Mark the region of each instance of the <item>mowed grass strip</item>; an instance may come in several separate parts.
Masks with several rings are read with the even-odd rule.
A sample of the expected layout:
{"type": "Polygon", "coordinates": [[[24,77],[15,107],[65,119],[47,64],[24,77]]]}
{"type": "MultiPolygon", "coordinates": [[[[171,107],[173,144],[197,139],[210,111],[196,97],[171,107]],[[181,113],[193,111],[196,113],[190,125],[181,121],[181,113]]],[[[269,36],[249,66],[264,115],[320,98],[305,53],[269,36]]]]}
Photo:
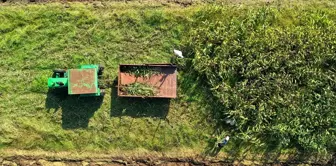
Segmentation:
{"type": "Polygon", "coordinates": [[[112,83],[116,78],[118,65],[122,63],[169,63],[172,56],[172,49],[178,47],[181,35],[188,21],[189,10],[154,8],[144,9],[136,7],[126,7],[121,5],[97,8],[92,5],[87,5],[76,3],[66,6],[56,3],[54,4],[19,6],[2,6],[0,12],[0,44],[1,68],[0,89],[1,93],[0,114],[1,123],[0,138],[1,147],[8,147],[22,149],[39,149],[56,151],[73,150],[98,151],[106,151],[117,148],[126,149],[145,148],[151,150],[161,151],[176,147],[199,147],[204,146],[207,135],[208,125],[200,121],[199,110],[197,104],[187,102],[182,99],[164,100],[148,100],[144,99],[132,100],[116,98],[115,85],[108,85],[107,94],[103,99],[67,97],[55,95],[48,91],[46,83],[47,79],[55,68],[74,68],[82,64],[101,64],[105,66],[104,81],[112,83]]]}

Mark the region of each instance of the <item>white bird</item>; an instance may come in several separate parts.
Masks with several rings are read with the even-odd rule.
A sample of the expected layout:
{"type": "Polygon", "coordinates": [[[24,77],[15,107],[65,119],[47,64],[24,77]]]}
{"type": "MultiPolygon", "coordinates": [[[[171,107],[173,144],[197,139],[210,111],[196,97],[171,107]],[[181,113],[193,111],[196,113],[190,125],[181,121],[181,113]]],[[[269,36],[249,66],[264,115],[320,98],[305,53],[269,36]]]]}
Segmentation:
{"type": "Polygon", "coordinates": [[[229,136],[226,136],[224,140],[226,140],[226,142],[228,142],[230,138],[229,136]]]}
{"type": "Polygon", "coordinates": [[[184,58],[181,51],[177,50],[174,49],[174,54],[179,57],[182,58],[184,58]]]}

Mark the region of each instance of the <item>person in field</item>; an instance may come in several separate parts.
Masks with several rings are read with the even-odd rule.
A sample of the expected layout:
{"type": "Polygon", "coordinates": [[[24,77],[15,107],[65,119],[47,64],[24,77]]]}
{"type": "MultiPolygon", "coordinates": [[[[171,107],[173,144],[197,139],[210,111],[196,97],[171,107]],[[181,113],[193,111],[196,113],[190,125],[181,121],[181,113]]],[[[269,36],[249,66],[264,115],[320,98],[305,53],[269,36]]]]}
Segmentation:
{"type": "Polygon", "coordinates": [[[222,148],[223,147],[227,144],[229,140],[229,136],[226,136],[219,144],[218,142],[218,147],[222,148]]]}

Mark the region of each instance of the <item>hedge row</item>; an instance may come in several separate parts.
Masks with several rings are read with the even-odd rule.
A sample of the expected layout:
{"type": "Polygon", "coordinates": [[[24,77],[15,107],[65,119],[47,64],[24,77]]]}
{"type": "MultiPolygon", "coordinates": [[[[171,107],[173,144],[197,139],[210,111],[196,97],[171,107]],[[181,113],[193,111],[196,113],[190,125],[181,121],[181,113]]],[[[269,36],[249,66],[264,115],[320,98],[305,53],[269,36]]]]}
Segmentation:
{"type": "Polygon", "coordinates": [[[211,88],[211,94],[220,105],[214,105],[214,120],[223,127],[228,125],[227,120],[233,120],[237,123],[231,127],[233,133],[238,138],[253,143],[258,146],[271,146],[277,148],[285,148],[294,147],[307,152],[331,152],[336,150],[336,45],[336,11],[332,9],[318,9],[280,8],[263,6],[259,8],[219,7],[210,7],[200,10],[194,17],[193,27],[184,44],[184,51],[189,62],[189,67],[193,73],[197,73],[199,78],[211,88]]]}

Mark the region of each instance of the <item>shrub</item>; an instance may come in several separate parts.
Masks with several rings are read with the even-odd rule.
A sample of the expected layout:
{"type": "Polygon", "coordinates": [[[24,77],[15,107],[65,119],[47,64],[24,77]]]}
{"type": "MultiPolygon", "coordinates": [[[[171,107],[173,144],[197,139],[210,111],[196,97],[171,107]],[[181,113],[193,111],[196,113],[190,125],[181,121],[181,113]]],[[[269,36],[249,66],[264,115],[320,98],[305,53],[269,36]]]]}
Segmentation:
{"type": "Polygon", "coordinates": [[[193,28],[184,42],[184,50],[187,54],[186,58],[190,60],[189,64],[190,72],[197,73],[199,78],[208,85],[215,100],[219,102],[221,106],[213,106],[217,111],[213,119],[220,125],[225,127],[227,119],[233,119],[237,122],[235,131],[241,139],[260,145],[279,147],[294,147],[307,152],[316,151],[325,152],[335,147],[336,136],[335,132],[336,118],[336,81],[336,41],[335,12],[313,9],[309,10],[297,9],[285,9],[269,7],[263,7],[251,9],[247,9],[210,7],[202,10],[195,15],[193,28]],[[235,18],[231,13],[238,13],[237,10],[241,12],[235,18]],[[209,12],[213,17],[206,16],[209,12]]]}

